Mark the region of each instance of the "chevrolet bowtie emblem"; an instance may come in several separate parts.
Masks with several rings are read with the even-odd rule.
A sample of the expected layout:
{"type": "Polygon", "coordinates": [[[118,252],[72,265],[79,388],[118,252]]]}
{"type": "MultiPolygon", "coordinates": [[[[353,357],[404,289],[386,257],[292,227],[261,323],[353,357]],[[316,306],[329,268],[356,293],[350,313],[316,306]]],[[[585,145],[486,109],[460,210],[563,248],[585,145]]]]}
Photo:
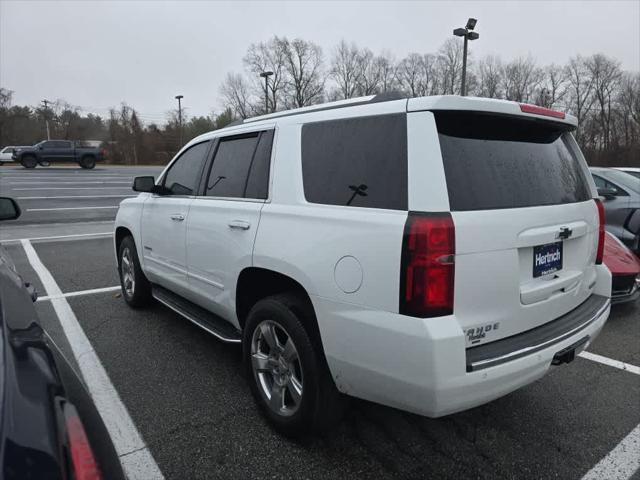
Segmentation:
{"type": "Polygon", "coordinates": [[[559,239],[568,239],[572,234],[573,233],[571,229],[567,227],[562,227],[558,233],[556,234],[556,238],[559,239]]]}

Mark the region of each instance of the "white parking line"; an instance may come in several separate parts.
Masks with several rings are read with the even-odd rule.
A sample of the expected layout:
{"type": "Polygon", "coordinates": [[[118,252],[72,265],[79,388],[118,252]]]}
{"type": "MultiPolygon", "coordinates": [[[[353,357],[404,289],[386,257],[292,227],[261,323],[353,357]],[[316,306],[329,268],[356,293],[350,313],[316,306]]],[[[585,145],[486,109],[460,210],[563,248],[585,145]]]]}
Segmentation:
{"type": "Polygon", "coordinates": [[[56,298],[64,298],[71,297],[80,296],[98,293],[110,292],[122,289],[120,286],[113,286],[109,287],[100,288],[78,291],[70,292],[59,295],[49,295],[43,296],[38,298],[37,301],[41,301],[50,300],[56,298]]]}
{"type": "Polygon", "coordinates": [[[4,175],[0,174],[0,178],[7,178],[11,180],[51,180],[49,179],[58,180],[67,180],[84,179],[89,180],[93,178],[111,178],[116,180],[128,178],[133,179],[133,176],[129,175],[4,175]]]}
{"type": "MultiPolygon", "coordinates": [[[[96,181],[86,182],[82,180],[78,180],[77,182],[56,182],[56,185],[72,185],[77,183],[81,183],[85,185],[93,184],[100,185],[131,185],[131,182],[110,181],[106,182],[96,181]]],[[[4,185],[51,185],[51,182],[8,182],[4,185]]]]}
{"type": "Polygon", "coordinates": [[[129,186],[125,186],[123,187],[47,187],[25,188],[11,188],[11,190],[16,191],[24,191],[45,190],[110,190],[125,189],[129,190],[132,188],[129,186]]]}
{"type": "Polygon", "coordinates": [[[589,352],[584,351],[579,354],[580,357],[593,361],[616,368],[630,372],[635,374],[640,375],[640,367],[616,360],[589,352]]]}
{"type": "MultiPolygon", "coordinates": [[[[131,182],[119,182],[121,181],[115,182],[110,181],[108,182],[86,182],[82,180],[78,180],[77,182],[56,182],[56,185],[72,185],[76,183],[81,183],[87,185],[87,184],[108,185],[131,185],[131,182]]],[[[51,185],[51,182],[8,182],[4,185],[51,185]]]]}
{"type": "Polygon", "coordinates": [[[42,196],[20,197],[15,197],[19,200],[31,200],[54,199],[64,199],[87,198],[113,198],[134,197],[138,195],[129,195],[131,194],[121,195],[114,194],[112,195],[78,195],[56,196],[42,196]]]}
{"type": "Polygon", "coordinates": [[[628,480],[634,473],[640,469],[640,425],[638,425],[610,452],[588,472],[582,478],[582,480],[628,480]]]}
{"type": "Polygon", "coordinates": [[[39,277],[47,293],[51,297],[51,303],[56,313],[89,391],[111,437],[117,453],[121,459],[125,475],[131,480],[162,479],[164,478],[152,455],[137,429],[91,344],[85,334],[72,309],[48,269],[44,266],[29,240],[23,240],[22,244],[30,264],[39,277]]]}
{"type": "Polygon", "coordinates": [[[91,206],[89,207],[75,207],[53,208],[42,208],[30,209],[26,209],[27,212],[32,211],[53,211],[76,210],[81,210],[104,209],[116,209],[120,206],[91,206]]]}
{"type": "Polygon", "coordinates": [[[0,240],[0,243],[31,241],[52,240],[65,239],[77,237],[89,237],[112,236],[114,232],[100,232],[98,233],[74,234],[53,236],[37,237],[17,239],[0,240]]]}

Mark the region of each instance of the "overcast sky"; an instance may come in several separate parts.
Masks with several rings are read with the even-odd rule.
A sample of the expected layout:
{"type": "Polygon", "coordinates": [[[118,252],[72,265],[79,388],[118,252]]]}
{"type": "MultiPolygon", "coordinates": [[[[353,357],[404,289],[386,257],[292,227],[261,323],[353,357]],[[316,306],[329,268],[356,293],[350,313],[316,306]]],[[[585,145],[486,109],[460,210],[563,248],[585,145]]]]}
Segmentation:
{"type": "Polygon", "coordinates": [[[189,115],[207,114],[221,107],[219,87],[226,72],[242,70],[242,59],[250,43],[265,40],[274,35],[303,38],[319,43],[328,59],[336,43],[343,38],[378,52],[386,49],[399,59],[411,52],[434,52],[470,15],[478,19],[479,40],[472,43],[473,55],[478,58],[491,53],[509,59],[530,53],[540,63],[563,63],[573,55],[601,52],[619,59],[624,69],[638,71],[640,67],[640,1],[583,1],[403,2],[228,2],[92,1],[46,2],[0,0],[0,86],[14,91],[14,104],[36,105],[42,99],[63,99],[88,111],[105,114],[108,108],[124,101],[138,110],[145,121],[161,121],[168,110],[175,107],[174,95],[182,93],[189,115]]]}

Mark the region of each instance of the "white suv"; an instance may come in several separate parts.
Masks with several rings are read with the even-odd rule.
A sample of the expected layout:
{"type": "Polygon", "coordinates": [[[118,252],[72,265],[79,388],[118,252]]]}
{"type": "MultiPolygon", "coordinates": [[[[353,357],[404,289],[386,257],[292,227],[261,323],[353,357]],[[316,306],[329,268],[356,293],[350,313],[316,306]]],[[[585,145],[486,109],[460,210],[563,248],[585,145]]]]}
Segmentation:
{"type": "Polygon", "coordinates": [[[145,193],[121,203],[116,220],[115,243],[124,299],[135,308],[154,298],[224,341],[241,343],[253,393],[267,416],[282,432],[295,433],[328,426],[339,417],[345,394],[433,417],[464,410],[498,398],[543,376],[550,366],[570,361],[598,335],[610,312],[611,274],[603,264],[603,210],[584,159],[572,135],[576,119],[551,110],[504,101],[448,96],[392,100],[374,96],[265,115],[200,136],[184,147],[155,181],[152,177],[136,177],[133,190],[145,193]]]}

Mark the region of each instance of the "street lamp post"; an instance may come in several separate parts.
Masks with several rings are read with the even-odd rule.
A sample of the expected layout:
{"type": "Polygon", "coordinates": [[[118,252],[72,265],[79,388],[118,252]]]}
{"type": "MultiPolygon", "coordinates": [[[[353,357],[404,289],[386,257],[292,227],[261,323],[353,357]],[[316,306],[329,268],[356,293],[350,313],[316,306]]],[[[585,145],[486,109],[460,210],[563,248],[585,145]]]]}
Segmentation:
{"type": "Polygon", "coordinates": [[[183,97],[183,95],[176,95],[175,97],[178,101],[179,124],[180,147],[181,146],[183,145],[183,134],[182,115],[181,104],[181,100],[183,97]]]}
{"type": "Polygon", "coordinates": [[[265,80],[265,113],[269,113],[268,82],[268,77],[274,74],[274,72],[270,71],[265,71],[259,74],[261,78],[262,76],[265,80]]]}
{"type": "Polygon", "coordinates": [[[477,22],[477,20],[473,18],[469,18],[467,23],[464,28],[458,28],[453,31],[453,35],[464,37],[463,58],[463,63],[461,85],[461,95],[464,96],[466,95],[466,70],[467,62],[468,40],[475,40],[479,38],[479,34],[473,31],[477,22]]]}

